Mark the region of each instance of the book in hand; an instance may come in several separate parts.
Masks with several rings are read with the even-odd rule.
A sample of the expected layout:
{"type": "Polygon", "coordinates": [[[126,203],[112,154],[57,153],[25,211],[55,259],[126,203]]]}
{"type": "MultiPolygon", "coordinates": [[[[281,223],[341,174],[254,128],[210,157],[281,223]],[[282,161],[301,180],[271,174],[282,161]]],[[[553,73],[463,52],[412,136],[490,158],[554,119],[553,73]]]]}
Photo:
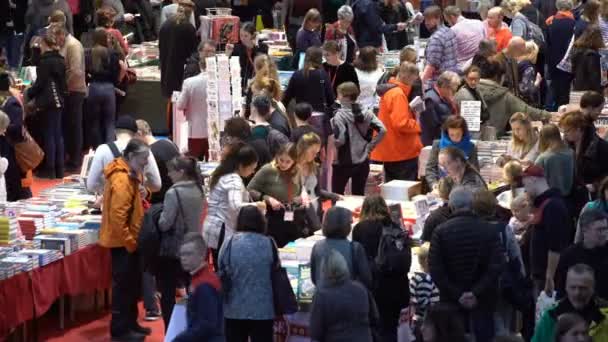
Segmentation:
{"type": "Polygon", "coordinates": [[[423,112],[425,110],[425,106],[424,101],[420,96],[417,96],[409,103],[411,110],[419,114],[423,112]]]}

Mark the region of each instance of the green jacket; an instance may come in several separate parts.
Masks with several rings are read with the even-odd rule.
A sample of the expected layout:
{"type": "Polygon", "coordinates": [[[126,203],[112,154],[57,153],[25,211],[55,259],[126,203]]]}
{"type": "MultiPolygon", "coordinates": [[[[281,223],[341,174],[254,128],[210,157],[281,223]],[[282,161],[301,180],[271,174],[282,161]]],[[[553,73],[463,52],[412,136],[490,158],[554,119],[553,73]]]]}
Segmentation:
{"type": "Polygon", "coordinates": [[[604,342],[608,341],[608,303],[598,298],[594,299],[590,307],[580,312],[574,309],[567,298],[562,300],[550,309],[545,312],[536,326],[532,342],[551,342],[555,341],[555,330],[557,319],[561,314],[572,312],[578,313],[586,319],[590,324],[590,332],[593,342],[604,342]]]}

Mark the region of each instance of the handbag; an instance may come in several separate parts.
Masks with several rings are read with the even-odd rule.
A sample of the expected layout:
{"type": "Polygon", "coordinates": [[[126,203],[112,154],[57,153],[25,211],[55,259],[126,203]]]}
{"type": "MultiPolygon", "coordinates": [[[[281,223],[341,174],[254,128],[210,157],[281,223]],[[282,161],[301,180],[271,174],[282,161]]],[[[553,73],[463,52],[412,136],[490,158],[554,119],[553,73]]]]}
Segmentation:
{"type": "MultiPolygon", "coordinates": [[[[18,165],[23,172],[27,172],[34,169],[41,163],[44,158],[44,152],[31,136],[24,125],[25,119],[25,111],[23,112],[22,129],[22,140],[18,142],[13,142],[13,146],[15,151],[15,157],[18,165]]],[[[2,105],[3,109],[5,107],[6,101],[2,105]]]]}
{"type": "Polygon", "coordinates": [[[286,314],[292,314],[298,311],[298,307],[297,300],[286,271],[281,265],[278,255],[278,249],[273,239],[269,238],[271,245],[273,256],[273,262],[271,268],[271,277],[273,300],[275,312],[275,316],[280,316],[286,314]]]}

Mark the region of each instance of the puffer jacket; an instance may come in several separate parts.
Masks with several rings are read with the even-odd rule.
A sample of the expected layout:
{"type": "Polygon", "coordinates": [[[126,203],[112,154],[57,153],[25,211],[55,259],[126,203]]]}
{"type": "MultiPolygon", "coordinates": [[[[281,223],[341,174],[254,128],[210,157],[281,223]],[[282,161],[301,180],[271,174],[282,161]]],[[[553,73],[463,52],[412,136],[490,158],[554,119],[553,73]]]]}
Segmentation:
{"type": "Polygon", "coordinates": [[[420,138],[421,128],[414,114],[410,111],[408,97],[412,87],[393,78],[388,82],[398,86],[387,91],[381,99],[378,117],[385,127],[387,131],[383,140],[376,146],[371,155],[371,159],[375,161],[390,162],[410,160],[419,156],[422,145],[420,138]]]}
{"type": "Polygon", "coordinates": [[[116,158],[105,167],[104,174],[106,180],[104,190],[102,213],[102,218],[99,241],[100,245],[107,248],[114,248],[123,247],[132,253],[137,249],[137,241],[142,221],[144,214],[144,210],[139,189],[141,182],[141,175],[134,175],[124,158],[116,158]]]}
{"type": "Polygon", "coordinates": [[[489,309],[493,308],[497,297],[498,277],[505,262],[504,254],[497,231],[491,224],[481,219],[469,211],[455,211],[448,221],[437,227],[433,235],[429,255],[429,267],[431,275],[439,290],[442,302],[458,303],[459,299],[464,292],[473,292],[477,298],[479,307],[489,309]]]}
{"type": "Polygon", "coordinates": [[[508,89],[489,79],[481,79],[477,87],[481,95],[485,101],[490,115],[486,125],[496,127],[497,136],[503,136],[507,129],[507,125],[510,118],[515,112],[522,112],[528,114],[532,120],[548,121],[551,117],[550,113],[544,110],[533,107],[527,104],[522,100],[511,93],[508,89]]]}
{"type": "Polygon", "coordinates": [[[448,116],[457,114],[456,109],[449,101],[441,96],[435,86],[425,92],[424,98],[425,106],[425,110],[421,113],[420,118],[421,129],[422,129],[421,139],[424,146],[428,146],[432,145],[433,141],[441,137],[441,129],[444,122],[448,116]]]}

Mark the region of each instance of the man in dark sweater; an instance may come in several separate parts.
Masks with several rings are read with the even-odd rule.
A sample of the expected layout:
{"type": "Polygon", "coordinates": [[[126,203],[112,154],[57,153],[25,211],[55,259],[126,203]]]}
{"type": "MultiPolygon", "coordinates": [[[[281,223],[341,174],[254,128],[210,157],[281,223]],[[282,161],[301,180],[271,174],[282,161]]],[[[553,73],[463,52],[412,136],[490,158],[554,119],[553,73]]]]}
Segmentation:
{"type": "Polygon", "coordinates": [[[572,243],[573,233],[573,223],[569,216],[567,207],[559,190],[549,188],[547,181],[544,176],[544,171],[541,166],[532,165],[525,170],[522,177],[523,184],[528,195],[533,199],[534,215],[530,229],[530,249],[529,253],[530,267],[529,272],[534,282],[536,296],[543,290],[549,295],[553,295],[554,287],[554,276],[563,250],[572,243]]]}
{"type": "Polygon", "coordinates": [[[466,313],[473,326],[473,333],[478,341],[491,341],[494,336],[494,328],[493,315],[497,293],[498,279],[504,260],[503,253],[499,238],[495,228],[472,213],[473,194],[470,190],[462,187],[456,187],[449,196],[449,204],[452,209],[452,215],[450,219],[438,227],[433,234],[429,257],[429,267],[431,275],[439,289],[441,301],[458,305],[466,313]]]}
{"type": "Polygon", "coordinates": [[[580,263],[589,265],[594,271],[596,279],[596,292],[599,297],[604,298],[608,298],[608,245],[606,244],[608,236],[608,216],[600,209],[592,209],[583,212],[578,220],[583,233],[583,242],[575,244],[567,248],[561,255],[556,272],[555,278],[556,282],[556,290],[559,297],[563,297],[565,293],[566,277],[568,269],[573,266],[580,263]]]}
{"type": "Polygon", "coordinates": [[[210,268],[205,260],[207,249],[207,245],[200,233],[187,233],[184,237],[184,242],[181,247],[180,252],[180,259],[183,269],[191,274],[192,277],[187,305],[187,325],[186,330],[182,332],[173,340],[174,342],[215,341],[224,341],[224,328],[223,323],[224,319],[220,280],[217,276],[210,268]]]}

